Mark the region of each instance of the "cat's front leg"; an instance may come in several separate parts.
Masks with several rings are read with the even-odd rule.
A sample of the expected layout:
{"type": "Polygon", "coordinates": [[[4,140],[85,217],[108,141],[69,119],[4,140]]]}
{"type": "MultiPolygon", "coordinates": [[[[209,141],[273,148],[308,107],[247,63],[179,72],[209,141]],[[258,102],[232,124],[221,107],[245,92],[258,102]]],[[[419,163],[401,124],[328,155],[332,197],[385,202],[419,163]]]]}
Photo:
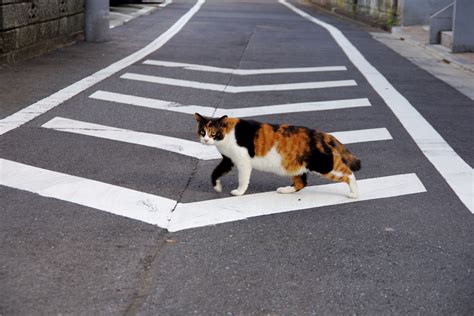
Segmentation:
{"type": "Polygon", "coordinates": [[[240,162],[236,165],[238,170],[238,176],[239,184],[238,188],[231,191],[231,194],[237,196],[243,195],[246,191],[248,187],[250,179],[252,168],[250,161],[243,161],[245,162],[240,162]]]}
{"type": "Polygon", "coordinates": [[[231,170],[234,165],[231,160],[231,159],[223,155],[223,159],[222,160],[212,173],[211,178],[211,182],[215,191],[218,192],[222,192],[222,185],[220,180],[219,179],[221,176],[227,173],[231,170]]]}

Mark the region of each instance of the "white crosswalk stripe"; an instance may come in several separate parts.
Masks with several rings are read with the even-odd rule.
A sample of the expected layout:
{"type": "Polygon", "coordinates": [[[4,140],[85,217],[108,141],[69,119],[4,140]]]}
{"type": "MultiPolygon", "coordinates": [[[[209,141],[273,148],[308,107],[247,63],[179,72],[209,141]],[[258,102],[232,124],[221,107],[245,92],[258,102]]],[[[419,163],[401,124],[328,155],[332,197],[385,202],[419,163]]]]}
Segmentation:
{"type": "Polygon", "coordinates": [[[198,112],[203,115],[213,117],[220,117],[224,115],[231,117],[247,117],[263,115],[269,115],[287,113],[310,112],[314,111],[331,110],[350,108],[371,106],[370,101],[366,98],[338,100],[282,104],[228,109],[210,107],[195,105],[183,105],[178,103],[156,99],[136,96],[125,94],[99,90],[90,95],[90,98],[119,103],[126,104],[155,109],[191,114],[198,112]]]}
{"type": "Polygon", "coordinates": [[[328,88],[352,86],[356,86],[358,84],[353,80],[320,81],[318,82],[288,83],[282,84],[262,85],[240,86],[234,86],[193,81],[176,79],[157,76],[146,75],[133,73],[125,73],[119,78],[126,79],[159,84],[183,87],[221,92],[230,93],[262,92],[267,91],[275,91],[296,90],[328,88]]]}
{"type": "Polygon", "coordinates": [[[344,71],[348,69],[344,66],[336,66],[314,67],[285,68],[259,69],[236,69],[216,67],[201,65],[166,61],[154,60],[147,60],[142,63],[144,64],[158,66],[178,68],[182,68],[188,70],[219,73],[237,75],[245,76],[250,75],[275,74],[290,73],[324,72],[335,71],[344,71]]]}
{"type": "Polygon", "coordinates": [[[168,219],[168,212],[176,206],[176,201],[169,199],[97,181],[35,167],[3,159],[0,159],[0,184],[9,187],[31,192],[42,196],[49,197],[82,205],[104,211],[149,223],[162,227],[166,227],[168,219]]]}
{"type": "Polygon", "coordinates": [[[371,200],[425,192],[426,189],[415,174],[405,174],[376,178],[359,180],[360,199],[351,199],[346,196],[347,186],[341,183],[307,187],[303,190],[291,195],[285,195],[274,192],[269,192],[190,203],[179,203],[174,200],[105,183],[23,164],[0,158],[0,185],[27,191],[43,196],[70,202],[149,223],[174,231],[234,221],[259,216],[312,208],[371,200]]]}
{"type": "MultiPolygon", "coordinates": [[[[166,136],[155,134],[140,132],[92,123],[57,117],[42,125],[42,127],[64,132],[79,134],[140,145],[156,148],[203,160],[209,160],[223,158],[214,146],[206,146],[197,142],[166,136]]],[[[345,144],[363,142],[388,140],[392,139],[390,133],[384,128],[379,128],[375,129],[371,129],[351,131],[336,132],[330,133],[345,144]]]]}

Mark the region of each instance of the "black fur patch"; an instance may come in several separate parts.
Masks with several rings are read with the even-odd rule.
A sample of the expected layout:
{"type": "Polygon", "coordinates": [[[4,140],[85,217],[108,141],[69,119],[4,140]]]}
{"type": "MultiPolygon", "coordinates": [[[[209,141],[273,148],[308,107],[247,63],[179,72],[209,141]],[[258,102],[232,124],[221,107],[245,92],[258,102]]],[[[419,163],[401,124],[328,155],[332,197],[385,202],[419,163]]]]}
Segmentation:
{"type": "Polygon", "coordinates": [[[255,157],[255,146],[254,141],[259,129],[260,129],[261,123],[253,121],[240,120],[235,127],[235,135],[237,143],[239,146],[247,148],[250,157],[255,157]]]}
{"type": "Polygon", "coordinates": [[[305,173],[300,176],[300,177],[302,181],[304,186],[306,187],[307,183],[307,173],[305,173]]]}
{"type": "Polygon", "coordinates": [[[319,133],[315,131],[311,131],[310,142],[310,150],[309,157],[307,157],[307,167],[310,171],[314,171],[323,174],[329,173],[333,168],[333,157],[332,152],[328,145],[323,142],[322,137],[319,133]],[[321,144],[324,150],[322,153],[316,146],[317,143],[321,144]]]}
{"type": "Polygon", "coordinates": [[[349,166],[352,172],[353,171],[359,171],[361,168],[361,163],[360,159],[356,158],[357,159],[352,160],[350,164],[349,165],[349,166]]]}
{"type": "Polygon", "coordinates": [[[213,186],[216,186],[217,182],[216,181],[223,175],[231,170],[234,165],[231,160],[231,159],[225,156],[223,156],[223,158],[221,162],[217,166],[212,173],[211,177],[211,181],[213,186]]]}

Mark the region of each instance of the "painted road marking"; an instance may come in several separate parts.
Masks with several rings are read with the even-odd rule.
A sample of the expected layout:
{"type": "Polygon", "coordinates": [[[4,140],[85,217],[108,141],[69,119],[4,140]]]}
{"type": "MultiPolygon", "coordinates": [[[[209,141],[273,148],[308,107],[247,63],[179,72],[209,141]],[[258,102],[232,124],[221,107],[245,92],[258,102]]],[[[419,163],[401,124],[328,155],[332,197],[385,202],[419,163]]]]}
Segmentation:
{"type": "Polygon", "coordinates": [[[173,102],[118,93],[99,90],[90,95],[90,98],[119,103],[156,109],[172,111],[181,113],[192,114],[198,112],[203,115],[211,117],[219,117],[226,115],[233,117],[246,117],[264,115],[269,115],[285,113],[291,113],[340,109],[371,106],[370,102],[367,98],[338,100],[297,103],[292,103],[276,105],[261,106],[241,108],[227,109],[193,105],[184,105],[173,102]]]}
{"type": "Polygon", "coordinates": [[[151,53],[159,49],[165,44],[181,30],[201,7],[205,0],[198,0],[194,6],[166,31],[148,45],[134,53],[87,77],[17,112],[7,117],[0,120],[0,135],[1,135],[20,126],[59,105],[92,86],[142,59],[151,53]]]}
{"type": "MultiPolygon", "coordinates": [[[[166,136],[123,129],[80,121],[65,118],[57,117],[44,124],[42,127],[59,131],[84,135],[106,139],[151,147],[176,153],[203,160],[221,159],[222,157],[215,146],[207,146],[197,142],[166,136]]],[[[345,144],[373,141],[391,140],[392,138],[389,132],[384,128],[337,132],[330,133],[345,144]]]]}
{"type": "Polygon", "coordinates": [[[382,97],[385,102],[399,120],[427,158],[444,178],[455,193],[470,211],[474,214],[474,171],[454,150],[431,125],[413,106],[403,95],[394,88],[391,84],[375,67],[371,65],[352,43],[348,40],[340,30],[333,26],[320,20],[297,8],[284,0],[279,0],[279,2],[306,19],[326,29],[351,61],[359,70],[378,94],[382,97]]]}
{"type": "Polygon", "coordinates": [[[189,203],[178,203],[174,200],[121,187],[97,181],[48,170],[3,159],[0,159],[0,185],[30,192],[43,196],[70,202],[156,225],[173,232],[181,230],[234,221],[265,215],[363,201],[427,192],[416,174],[405,174],[375,178],[358,180],[360,195],[359,199],[351,199],[346,196],[348,190],[347,185],[339,183],[307,187],[303,190],[293,194],[279,194],[275,191],[189,203]]]}
{"type": "Polygon", "coordinates": [[[57,117],[42,125],[42,127],[56,130],[66,132],[90,136],[145,146],[164,150],[203,160],[217,159],[222,157],[214,146],[205,146],[197,142],[155,134],[134,131],[96,124],[57,117]]]}
{"type": "Polygon", "coordinates": [[[160,6],[158,7],[165,7],[170,4],[174,2],[171,0],[167,0],[162,3],[158,5],[160,6]]]}
{"type": "Polygon", "coordinates": [[[261,69],[236,69],[216,67],[194,64],[183,63],[166,61],[156,60],[147,60],[142,63],[144,64],[158,66],[168,67],[181,68],[188,70],[219,73],[245,76],[246,75],[276,74],[287,73],[298,73],[317,72],[340,71],[345,71],[348,69],[344,66],[335,66],[313,67],[285,68],[261,69]]]}
{"type": "Polygon", "coordinates": [[[415,174],[404,174],[377,178],[358,180],[360,195],[358,199],[347,198],[348,189],[346,184],[338,183],[308,187],[294,194],[281,194],[274,192],[260,193],[184,204],[179,203],[172,215],[168,228],[170,232],[186,229],[246,219],[253,217],[306,209],[384,198],[426,192],[425,187],[415,174]]]}
{"type": "Polygon", "coordinates": [[[35,193],[40,195],[74,203],[100,210],[134,219],[162,227],[166,227],[168,222],[168,214],[176,205],[176,201],[158,196],[141,192],[80,177],[52,171],[23,164],[3,159],[0,159],[0,184],[5,186],[35,193]]]}
{"type": "Polygon", "coordinates": [[[312,89],[327,88],[351,86],[355,86],[358,84],[353,80],[344,80],[328,81],[310,82],[266,85],[238,86],[234,86],[200,82],[169,78],[164,77],[131,73],[125,73],[119,78],[146,82],[167,85],[199,89],[230,93],[260,92],[267,91],[278,91],[293,90],[312,89]]]}

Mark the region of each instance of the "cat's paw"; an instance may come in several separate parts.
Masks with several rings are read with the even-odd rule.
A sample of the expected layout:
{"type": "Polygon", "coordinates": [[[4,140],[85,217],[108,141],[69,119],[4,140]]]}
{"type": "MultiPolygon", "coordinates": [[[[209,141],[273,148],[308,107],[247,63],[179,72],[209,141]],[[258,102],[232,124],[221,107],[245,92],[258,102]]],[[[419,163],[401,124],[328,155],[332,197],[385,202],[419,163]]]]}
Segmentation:
{"type": "Polygon", "coordinates": [[[279,187],[277,190],[277,192],[283,194],[287,194],[296,192],[296,188],[293,186],[287,186],[285,187],[279,187]]]}
{"type": "Polygon", "coordinates": [[[358,198],[358,194],[354,192],[350,192],[348,196],[349,198],[356,199],[358,198]]]}
{"type": "Polygon", "coordinates": [[[222,184],[220,180],[216,180],[216,184],[213,188],[215,191],[220,193],[221,191],[222,193],[222,184]]]}
{"type": "Polygon", "coordinates": [[[245,192],[245,190],[243,190],[235,189],[230,192],[230,193],[235,196],[240,196],[244,194],[245,192]]]}

